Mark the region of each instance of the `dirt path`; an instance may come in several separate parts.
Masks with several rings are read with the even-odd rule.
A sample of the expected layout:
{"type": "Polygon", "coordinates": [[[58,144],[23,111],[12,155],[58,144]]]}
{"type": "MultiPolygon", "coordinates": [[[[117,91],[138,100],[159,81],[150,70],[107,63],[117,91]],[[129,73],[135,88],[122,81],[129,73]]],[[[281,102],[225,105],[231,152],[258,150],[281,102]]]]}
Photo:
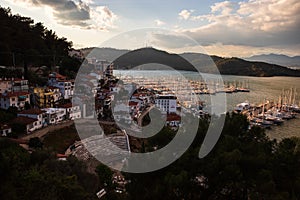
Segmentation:
{"type": "Polygon", "coordinates": [[[42,138],[44,136],[50,132],[61,129],[65,127],[70,126],[74,124],[74,121],[70,120],[68,121],[66,121],[56,125],[50,125],[41,129],[37,130],[30,134],[19,138],[19,139],[28,140],[31,138],[36,137],[42,138]]]}
{"type": "Polygon", "coordinates": [[[142,126],[143,119],[155,106],[156,105],[152,105],[144,111],[142,113],[139,117],[137,121],[138,121],[138,124],[141,128],[142,126]]]}

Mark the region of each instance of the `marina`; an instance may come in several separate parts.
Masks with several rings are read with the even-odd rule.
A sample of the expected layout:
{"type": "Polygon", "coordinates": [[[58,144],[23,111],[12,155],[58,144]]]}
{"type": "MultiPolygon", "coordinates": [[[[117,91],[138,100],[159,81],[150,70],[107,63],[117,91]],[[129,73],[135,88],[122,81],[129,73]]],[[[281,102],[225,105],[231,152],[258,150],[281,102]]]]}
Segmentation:
{"type": "MultiPolygon", "coordinates": [[[[281,96],[283,107],[284,107],[285,102],[290,101],[299,107],[299,95],[297,94],[300,90],[299,86],[300,80],[296,77],[258,77],[242,76],[222,75],[222,79],[224,84],[224,88],[228,88],[229,85],[240,87],[242,86],[250,90],[247,92],[230,92],[226,93],[226,106],[228,111],[233,111],[239,103],[247,101],[250,102],[251,106],[255,106],[255,114],[259,114],[260,109],[256,109],[256,107],[262,107],[262,102],[269,103],[265,107],[266,110],[265,115],[270,119],[269,113],[266,109],[279,102],[279,97],[281,96]],[[293,96],[289,95],[291,92],[291,88],[293,88],[293,96]]],[[[183,85],[182,81],[175,84],[170,81],[172,76],[178,76],[178,73],[172,71],[160,72],[151,70],[145,71],[137,71],[115,70],[116,75],[121,75],[122,79],[129,75],[132,77],[140,77],[140,79],[147,76],[151,78],[152,82],[155,82],[155,79],[164,80],[169,83],[163,86],[169,85],[171,88],[175,88],[175,93],[183,85]]],[[[266,134],[271,138],[280,140],[283,138],[295,136],[299,136],[300,132],[300,125],[299,113],[292,120],[282,119],[285,121],[280,125],[272,125],[271,128],[266,129],[266,134]]],[[[198,111],[200,116],[210,111],[211,99],[212,95],[217,95],[218,93],[215,94],[200,94],[196,96],[200,98],[201,103],[205,104],[202,110],[198,111]]],[[[199,74],[194,72],[187,72],[183,71],[182,73],[186,79],[193,83],[197,82],[201,82],[201,78],[199,78],[199,74]]],[[[197,105],[192,92],[184,97],[186,101],[182,104],[184,109],[194,102],[197,105]]],[[[209,84],[212,82],[218,83],[216,76],[212,75],[208,75],[205,77],[212,77],[211,82],[209,78],[205,81],[207,84],[208,89],[217,84],[209,84]]],[[[191,106],[190,110],[195,110],[195,106],[191,106]]],[[[191,87],[189,91],[192,91],[191,87]]],[[[280,119],[277,123],[279,123],[280,119]]]]}

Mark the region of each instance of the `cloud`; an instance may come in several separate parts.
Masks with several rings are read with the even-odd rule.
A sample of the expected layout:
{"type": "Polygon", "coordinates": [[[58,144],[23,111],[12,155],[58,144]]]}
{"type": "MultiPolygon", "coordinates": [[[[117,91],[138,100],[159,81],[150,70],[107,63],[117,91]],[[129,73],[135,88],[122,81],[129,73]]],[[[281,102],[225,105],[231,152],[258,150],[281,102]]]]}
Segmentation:
{"type": "Polygon", "coordinates": [[[190,38],[184,35],[175,33],[176,32],[160,31],[154,31],[150,33],[148,37],[149,42],[154,46],[156,46],[163,49],[174,49],[178,48],[189,47],[197,45],[197,43],[190,38]]]}
{"type": "Polygon", "coordinates": [[[111,11],[107,6],[98,6],[93,10],[91,10],[90,15],[91,13],[91,18],[96,22],[93,28],[98,28],[105,30],[107,30],[111,28],[116,28],[114,24],[115,22],[118,18],[118,16],[111,11]]]}
{"type": "MultiPolygon", "coordinates": [[[[101,30],[107,30],[115,27],[114,23],[118,17],[106,6],[102,6],[94,7],[90,5],[95,2],[92,0],[73,0],[75,1],[69,0],[24,0],[34,6],[40,7],[47,6],[51,8],[54,19],[60,24],[70,26],[78,27],[86,29],[92,29],[90,28],[101,30]]],[[[13,0],[18,3],[22,0],[13,0]]]]}
{"type": "Polygon", "coordinates": [[[166,24],[166,23],[158,19],[154,21],[157,26],[161,26],[166,24]]]}
{"type": "Polygon", "coordinates": [[[180,18],[197,22],[197,20],[206,20],[209,24],[202,26],[181,30],[179,31],[193,38],[202,45],[210,45],[218,43],[225,45],[234,45],[258,47],[288,45],[300,44],[300,0],[283,0],[279,1],[269,0],[250,0],[245,2],[231,2],[227,1],[216,3],[211,7],[211,12],[206,15],[193,15],[192,11],[182,10],[179,14],[180,18]]]}
{"type": "Polygon", "coordinates": [[[235,3],[227,1],[223,1],[225,2],[220,2],[216,3],[212,6],[211,7],[211,12],[213,13],[217,13],[215,12],[221,11],[222,15],[228,15],[233,11],[235,4],[235,3]]]}
{"type": "Polygon", "coordinates": [[[179,15],[179,19],[181,19],[188,20],[190,17],[193,11],[194,10],[183,10],[177,15],[179,15]]]}

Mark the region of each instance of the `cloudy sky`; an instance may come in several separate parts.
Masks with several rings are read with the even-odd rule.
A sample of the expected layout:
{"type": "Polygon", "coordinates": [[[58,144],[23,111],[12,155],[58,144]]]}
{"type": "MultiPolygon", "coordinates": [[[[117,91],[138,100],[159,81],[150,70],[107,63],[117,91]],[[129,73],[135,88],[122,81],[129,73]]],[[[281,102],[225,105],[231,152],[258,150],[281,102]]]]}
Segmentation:
{"type": "Polygon", "coordinates": [[[0,6],[5,7],[10,7],[14,14],[18,13],[32,18],[37,22],[42,22],[47,27],[54,30],[61,37],[65,37],[72,41],[77,48],[97,46],[110,46],[121,48],[132,49],[145,46],[152,46],[173,52],[197,52],[202,51],[212,54],[223,56],[234,56],[245,57],[257,54],[268,53],[277,53],[289,55],[300,55],[300,0],[234,0],[228,1],[206,0],[81,0],[0,0],[0,6]]]}

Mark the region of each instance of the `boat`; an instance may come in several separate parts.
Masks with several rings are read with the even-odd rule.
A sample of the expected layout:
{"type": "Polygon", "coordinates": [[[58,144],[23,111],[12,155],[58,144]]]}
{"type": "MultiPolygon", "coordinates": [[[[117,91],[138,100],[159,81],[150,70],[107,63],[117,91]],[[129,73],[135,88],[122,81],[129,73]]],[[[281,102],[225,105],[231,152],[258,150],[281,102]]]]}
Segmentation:
{"type": "Polygon", "coordinates": [[[284,120],[278,117],[277,117],[270,115],[266,115],[265,118],[265,120],[270,121],[271,121],[275,124],[277,125],[281,125],[284,121],[284,120]]]}
{"type": "Polygon", "coordinates": [[[247,101],[244,102],[239,104],[238,103],[234,109],[234,111],[238,112],[238,113],[242,112],[246,110],[249,110],[251,107],[250,103],[247,101]]]}

